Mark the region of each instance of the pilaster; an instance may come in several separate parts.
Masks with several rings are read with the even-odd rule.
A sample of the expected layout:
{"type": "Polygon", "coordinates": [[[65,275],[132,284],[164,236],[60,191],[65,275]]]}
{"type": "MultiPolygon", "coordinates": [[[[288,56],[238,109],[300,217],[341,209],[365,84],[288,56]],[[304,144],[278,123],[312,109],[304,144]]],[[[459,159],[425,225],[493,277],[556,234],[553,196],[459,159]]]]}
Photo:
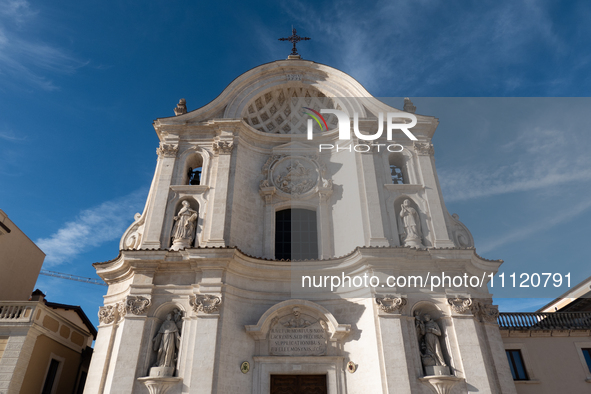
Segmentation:
{"type": "Polygon", "coordinates": [[[443,198],[441,194],[440,187],[435,168],[434,159],[434,154],[433,145],[429,142],[415,142],[414,146],[417,157],[418,165],[424,186],[425,184],[425,196],[428,206],[431,226],[433,233],[434,247],[454,247],[455,245],[449,236],[444,215],[443,202],[443,198]]]}
{"type": "Polygon", "coordinates": [[[234,146],[231,140],[226,141],[216,140],[213,145],[215,157],[214,159],[215,167],[213,180],[215,180],[210,197],[212,202],[211,214],[210,218],[216,218],[213,220],[209,220],[209,238],[207,241],[207,246],[221,247],[226,246],[226,242],[224,238],[226,222],[229,179],[230,175],[231,154],[234,146]]]}
{"type": "Polygon", "coordinates": [[[144,234],[140,247],[144,249],[154,248],[158,249],[162,246],[160,241],[165,215],[167,202],[169,194],[176,157],[178,150],[178,145],[168,144],[161,144],[160,148],[157,149],[158,159],[153,182],[150,191],[147,204],[147,215],[144,234]]]}

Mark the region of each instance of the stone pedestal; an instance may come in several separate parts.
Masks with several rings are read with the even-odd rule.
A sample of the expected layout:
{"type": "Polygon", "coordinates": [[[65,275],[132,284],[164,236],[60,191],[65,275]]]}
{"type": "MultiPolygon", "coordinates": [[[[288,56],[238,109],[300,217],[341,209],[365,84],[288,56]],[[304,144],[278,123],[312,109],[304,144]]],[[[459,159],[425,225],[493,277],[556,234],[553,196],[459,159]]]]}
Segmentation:
{"type": "Polygon", "coordinates": [[[174,373],[174,367],[151,367],[149,373],[149,377],[172,377],[174,373]]]}
{"type": "MultiPolygon", "coordinates": [[[[453,376],[447,375],[448,376],[442,375],[440,376],[426,376],[418,379],[423,383],[429,386],[435,393],[440,394],[447,394],[451,393],[452,388],[459,382],[464,379],[453,376]]],[[[428,368],[433,368],[432,366],[428,368]]]]}
{"type": "Polygon", "coordinates": [[[445,376],[449,376],[451,375],[450,370],[448,366],[426,366],[424,367],[426,376],[440,376],[444,375],[445,376]]]}
{"type": "Polygon", "coordinates": [[[164,394],[171,388],[183,379],[179,377],[144,377],[137,380],[141,382],[147,387],[150,394],[164,394]]]}
{"type": "Polygon", "coordinates": [[[191,239],[178,238],[174,240],[170,250],[176,251],[187,248],[191,248],[191,239]]]}

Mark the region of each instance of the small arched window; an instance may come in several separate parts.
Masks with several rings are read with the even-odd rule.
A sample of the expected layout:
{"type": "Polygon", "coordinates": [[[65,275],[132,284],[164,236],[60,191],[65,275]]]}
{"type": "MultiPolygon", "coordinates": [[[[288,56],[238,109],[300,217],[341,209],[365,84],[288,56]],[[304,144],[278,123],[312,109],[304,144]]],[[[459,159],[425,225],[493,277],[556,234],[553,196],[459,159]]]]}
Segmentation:
{"type": "Polygon", "coordinates": [[[315,211],[303,209],[286,209],[276,212],[275,241],[275,258],[288,260],[318,259],[318,241],[316,213],[315,211]]]}
{"type": "Polygon", "coordinates": [[[187,160],[185,164],[185,171],[183,175],[184,184],[189,185],[200,185],[202,180],[202,175],[203,159],[200,154],[194,152],[187,160]]]}
{"type": "Polygon", "coordinates": [[[389,171],[392,183],[395,184],[404,184],[409,183],[407,175],[405,169],[404,161],[404,157],[400,154],[393,153],[389,155],[389,171]]]}

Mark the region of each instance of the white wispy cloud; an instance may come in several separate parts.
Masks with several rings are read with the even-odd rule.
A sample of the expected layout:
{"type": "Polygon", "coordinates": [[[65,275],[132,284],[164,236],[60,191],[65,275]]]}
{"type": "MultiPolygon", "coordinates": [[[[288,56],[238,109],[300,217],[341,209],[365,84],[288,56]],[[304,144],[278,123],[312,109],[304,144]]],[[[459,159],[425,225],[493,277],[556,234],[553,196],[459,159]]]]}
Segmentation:
{"type": "Polygon", "coordinates": [[[570,206],[559,215],[545,216],[543,220],[533,222],[525,226],[521,226],[503,234],[503,235],[484,242],[478,249],[480,253],[487,253],[503,245],[518,242],[528,238],[539,232],[546,231],[556,226],[570,221],[578,217],[583,213],[587,211],[591,208],[591,199],[578,204],[574,206],[570,206]]]}
{"type": "Polygon", "coordinates": [[[0,139],[7,141],[13,142],[22,141],[26,140],[26,136],[19,136],[14,132],[11,130],[6,130],[4,131],[0,131],[0,139]]]}
{"type": "Polygon", "coordinates": [[[443,2],[424,1],[404,2],[380,1],[360,4],[352,1],[308,4],[297,1],[285,3],[284,9],[303,30],[315,40],[317,48],[330,55],[332,65],[354,76],[372,92],[377,91],[379,95],[390,95],[385,92],[379,92],[385,81],[395,81],[400,93],[423,95],[430,87],[453,81],[463,81],[463,87],[468,84],[488,86],[492,84],[509,93],[523,84],[525,76],[513,75],[509,78],[499,78],[497,74],[489,71],[527,61],[533,41],[557,53],[565,47],[552,28],[551,16],[539,2],[485,2],[473,7],[460,9],[443,2]]]}
{"type": "Polygon", "coordinates": [[[461,201],[510,193],[553,188],[569,183],[591,181],[591,159],[586,148],[589,144],[588,139],[578,138],[576,134],[567,130],[543,129],[539,127],[532,127],[521,130],[520,134],[509,143],[501,147],[499,153],[505,160],[500,165],[488,163],[480,168],[476,166],[448,168],[444,168],[439,171],[441,184],[447,202],[461,201]]]}
{"type": "Polygon", "coordinates": [[[71,73],[88,63],[81,61],[58,46],[42,41],[41,37],[35,33],[38,27],[46,22],[41,19],[38,12],[32,9],[29,3],[23,0],[0,0],[0,81],[7,85],[19,85],[23,82],[30,86],[47,90],[54,90],[58,88],[51,79],[51,75],[57,73],[71,73]]]}
{"type": "Polygon", "coordinates": [[[120,238],[125,230],[133,221],[133,215],[137,212],[142,210],[145,203],[147,191],[142,189],[120,198],[105,202],[97,206],[81,211],[75,220],[65,223],[57,232],[46,238],[41,238],[35,241],[41,250],[46,254],[45,263],[49,266],[59,265],[72,259],[78,255],[102,244],[120,238]]]}

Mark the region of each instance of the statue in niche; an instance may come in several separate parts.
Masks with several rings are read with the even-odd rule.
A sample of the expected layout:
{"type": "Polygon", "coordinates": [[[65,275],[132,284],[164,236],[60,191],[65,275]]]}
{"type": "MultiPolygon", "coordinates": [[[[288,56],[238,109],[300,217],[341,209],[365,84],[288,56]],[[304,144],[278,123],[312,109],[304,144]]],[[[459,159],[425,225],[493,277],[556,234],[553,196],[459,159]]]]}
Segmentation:
{"type": "Polygon", "coordinates": [[[182,311],[175,309],[167,315],[165,320],[160,327],[157,334],[152,340],[153,344],[152,349],[157,352],[157,358],[155,364],[150,370],[149,376],[173,376],[176,366],[180,345],[182,322],[182,311]]]}
{"type": "Polygon", "coordinates": [[[402,237],[402,240],[405,246],[422,247],[422,235],[420,225],[420,218],[418,212],[412,207],[409,199],[405,199],[401,207],[400,217],[404,228],[404,233],[402,237]]]}
{"type": "Polygon", "coordinates": [[[424,367],[426,375],[450,375],[449,368],[445,361],[440,340],[442,335],[442,332],[438,324],[432,320],[430,314],[424,313],[421,319],[420,312],[415,311],[415,325],[417,332],[417,336],[419,343],[422,363],[424,367]]]}
{"type": "Polygon", "coordinates": [[[186,199],[182,203],[183,207],[179,210],[178,214],[174,218],[175,222],[172,233],[173,242],[170,250],[178,250],[191,247],[193,243],[198,215],[196,211],[190,208],[190,204],[186,199]]]}

